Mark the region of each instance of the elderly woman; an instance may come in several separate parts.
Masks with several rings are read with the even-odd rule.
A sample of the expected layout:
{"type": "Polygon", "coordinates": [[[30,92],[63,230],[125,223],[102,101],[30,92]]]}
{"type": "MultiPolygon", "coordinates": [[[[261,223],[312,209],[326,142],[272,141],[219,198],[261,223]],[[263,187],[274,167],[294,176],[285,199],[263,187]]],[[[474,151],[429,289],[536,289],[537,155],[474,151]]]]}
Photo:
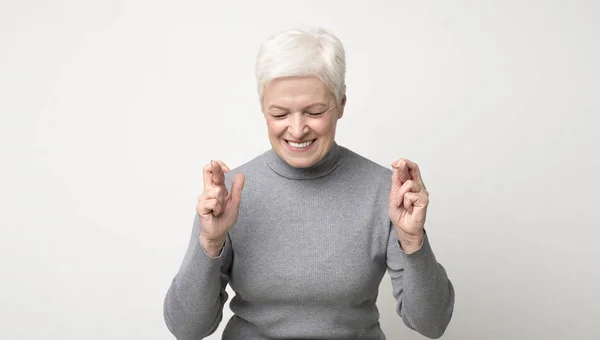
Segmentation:
{"type": "Polygon", "coordinates": [[[223,333],[223,339],[385,339],[378,320],[379,314],[376,304],[378,288],[386,270],[391,278],[397,313],[408,327],[430,338],[441,337],[453,313],[454,290],[443,267],[437,262],[424,229],[429,196],[417,165],[406,159],[395,160],[389,170],[335,143],[336,123],[343,115],[346,102],[345,87],[345,53],[342,43],[333,35],[322,29],[311,31],[290,30],[273,36],[261,46],[257,59],[256,72],[260,102],[267,126],[271,149],[233,170],[217,159],[204,166],[204,192],[199,196],[189,247],[164,301],[164,316],[169,329],[177,339],[201,339],[213,333],[222,319],[222,309],[228,297],[225,289],[228,283],[236,294],[229,304],[233,314],[223,333]]]}

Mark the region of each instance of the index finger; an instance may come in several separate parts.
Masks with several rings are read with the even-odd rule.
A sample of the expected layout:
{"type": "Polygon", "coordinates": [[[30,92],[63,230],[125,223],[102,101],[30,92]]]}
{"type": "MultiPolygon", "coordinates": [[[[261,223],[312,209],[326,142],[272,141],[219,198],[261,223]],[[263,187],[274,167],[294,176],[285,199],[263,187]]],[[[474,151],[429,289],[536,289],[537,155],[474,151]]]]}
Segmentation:
{"type": "Polygon", "coordinates": [[[392,183],[393,187],[399,189],[405,181],[406,182],[409,178],[410,180],[410,176],[406,168],[405,169],[401,169],[400,167],[393,166],[392,183]]]}
{"type": "Polygon", "coordinates": [[[409,172],[412,178],[416,181],[424,188],[426,188],[421,174],[419,166],[415,163],[409,160],[406,160],[407,163],[409,168],[409,172]]]}
{"type": "Polygon", "coordinates": [[[401,169],[404,168],[409,177],[406,179],[411,179],[415,181],[419,184],[424,188],[425,188],[425,184],[424,184],[422,176],[420,172],[419,166],[415,163],[407,159],[400,159],[399,161],[395,162],[393,166],[401,169]]]}
{"type": "Polygon", "coordinates": [[[409,171],[408,165],[405,161],[405,159],[400,159],[392,163],[392,164],[394,175],[397,181],[400,181],[400,185],[412,178],[411,177],[409,171]]]}
{"type": "Polygon", "coordinates": [[[209,188],[213,187],[213,179],[212,160],[211,163],[207,164],[203,169],[204,188],[209,188]]]}
{"type": "Polygon", "coordinates": [[[221,165],[218,161],[211,161],[212,169],[212,184],[216,186],[221,186],[225,184],[224,170],[223,169],[221,165]]]}

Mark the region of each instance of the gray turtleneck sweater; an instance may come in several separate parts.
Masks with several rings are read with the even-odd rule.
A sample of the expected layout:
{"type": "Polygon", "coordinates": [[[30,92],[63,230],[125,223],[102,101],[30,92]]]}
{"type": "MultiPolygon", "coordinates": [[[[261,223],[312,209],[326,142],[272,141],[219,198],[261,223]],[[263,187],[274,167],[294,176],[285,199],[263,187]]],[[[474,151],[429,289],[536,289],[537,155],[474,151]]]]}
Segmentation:
{"type": "Polygon", "coordinates": [[[229,283],[235,294],[229,305],[234,315],[228,322],[222,337],[227,340],[282,339],[386,339],[378,323],[379,314],[376,304],[379,285],[387,270],[391,279],[397,312],[407,326],[428,337],[435,338],[443,334],[451,318],[454,304],[454,291],[444,269],[436,260],[426,236],[420,249],[410,254],[402,252],[388,216],[388,205],[392,171],[334,143],[326,157],[310,168],[300,169],[289,166],[272,149],[226,174],[226,187],[230,188],[235,174],[244,173],[245,177],[238,222],[230,231],[220,255],[215,258],[208,256],[198,241],[201,227],[197,214],[194,220],[189,246],[178,272],[174,278],[164,301],[164,317],[169,330],[180,340],[201,339],[213,333],[222,319],[222,308],[228,297],[225,288],[229,283]]]}

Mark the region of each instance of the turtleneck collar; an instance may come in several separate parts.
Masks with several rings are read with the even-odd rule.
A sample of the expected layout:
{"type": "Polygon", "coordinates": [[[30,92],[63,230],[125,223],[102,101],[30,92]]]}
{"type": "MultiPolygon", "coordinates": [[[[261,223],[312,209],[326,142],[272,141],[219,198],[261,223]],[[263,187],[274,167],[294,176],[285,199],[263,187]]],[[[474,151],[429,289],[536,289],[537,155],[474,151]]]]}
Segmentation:
{"type": "Polygon", "coordinates": [[[296,180],[309,179],[313,179],[325,176],[331,173],[339,166],[343,164],[345,158],[343,152],[343,147],[340,146],[334,141],[330,149],[322,159],[313,165],[307,168],[296,168],[291,166],[276,153],[274,149],[267,151],[265,155],[265,162],[268,167],[280,175],[287,178],[296,180]]]}

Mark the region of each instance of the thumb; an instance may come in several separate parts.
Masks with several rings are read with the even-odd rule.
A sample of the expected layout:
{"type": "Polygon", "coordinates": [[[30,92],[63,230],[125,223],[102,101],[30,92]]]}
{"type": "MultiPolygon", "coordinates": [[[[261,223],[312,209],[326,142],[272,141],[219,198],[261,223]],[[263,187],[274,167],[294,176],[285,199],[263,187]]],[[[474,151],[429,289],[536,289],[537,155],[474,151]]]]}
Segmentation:
{"type": "Polygon", "coordinates": [[[245,176],[242,174],[237,174],[234,179],[232,185],[231,193],[231,197],[235,205],[238,206],[241,200],[241,194],[244,184],[245,180],[245,176]]]}

